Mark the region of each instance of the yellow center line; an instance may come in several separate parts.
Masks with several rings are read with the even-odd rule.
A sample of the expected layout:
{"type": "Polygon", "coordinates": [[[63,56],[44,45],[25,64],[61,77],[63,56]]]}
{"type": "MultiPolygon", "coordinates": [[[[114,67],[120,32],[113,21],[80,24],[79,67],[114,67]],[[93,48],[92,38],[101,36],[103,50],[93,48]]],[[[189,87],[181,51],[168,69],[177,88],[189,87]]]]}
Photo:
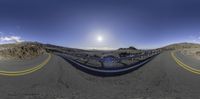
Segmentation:
{"type": "Polygon", "coordinates": [[[35,66],[32,68],[20,71],[0,71],[0,75],[13,76],[17,76],[29,74],[34,72],[42,68],[42,66],[43,68],[45,64],[46,65],[49,61],[51,58],[51,54],[48,53],[48,58],[40,64],[36,66],[35,66]]]}
{"type": "Polygon", "coordinates": [[[193,68],[192,67],[185,64],[178,59],[174,54],[174,52],[171,52],[172,57],[178,65],[187,70],[191,72],[196,74],[200,74],[200,70],[193,68]]]}

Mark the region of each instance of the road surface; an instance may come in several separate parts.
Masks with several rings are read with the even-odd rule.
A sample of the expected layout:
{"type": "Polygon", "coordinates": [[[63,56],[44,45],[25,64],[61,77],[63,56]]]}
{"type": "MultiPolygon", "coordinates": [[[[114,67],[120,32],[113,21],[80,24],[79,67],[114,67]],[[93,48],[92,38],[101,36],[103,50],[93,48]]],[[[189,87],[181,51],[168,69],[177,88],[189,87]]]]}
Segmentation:
{"type": "Polygon", "coordinates": [[[0,61],[0,75],[11,76],[17,76],[29,74],[34,72],[40,69],[46,65],[49,61],[51,58],[51,54],[45,54],[41,55],[35,58],[26,60],[14,60],[0,61]]]}
{"type": "Polygon", "coordinates": [[[0,99],[200,99],[200,75],[191,72],[178,65],[176,61],[172,57],[171,52],[164,52],[159,55],[154,58],[154,59],[137,70],[127,74],[119,76],[113,77],[100,77],[91,75],[83,72],[75,68],[70,64],[59,56],[53,55],[46,65],[40,69],[32,73],[26,75],[18,76],[0,76],[0,99]]]}

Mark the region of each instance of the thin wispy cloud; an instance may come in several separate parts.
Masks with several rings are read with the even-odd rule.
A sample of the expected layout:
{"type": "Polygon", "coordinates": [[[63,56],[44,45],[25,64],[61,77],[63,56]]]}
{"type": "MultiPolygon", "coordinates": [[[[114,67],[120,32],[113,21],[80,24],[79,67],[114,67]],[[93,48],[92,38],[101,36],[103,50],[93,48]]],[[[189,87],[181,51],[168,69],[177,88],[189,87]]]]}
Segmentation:
{"type": "Polygon", "coordinates": [[[0,44],[11,43],[17,43],[25,41],[21,38],[22,37],[15,35],[11,35],[13,34],[9,33],[0,32],[0,44]]]}
{"type": "Polygon", "coordinates": [[[15,42],[16,43],[24,41],[20,38],[22,37],[16,36],[2,36],[4,37],[0,37],[0,41],[5,42],[15,42]]]}
{"type": "Polygon", "coordinates": [[[196,33],[195,35],[190,35],[188,41],[190,41],[194,43],[200,43],[200,33],[196,33]]]}

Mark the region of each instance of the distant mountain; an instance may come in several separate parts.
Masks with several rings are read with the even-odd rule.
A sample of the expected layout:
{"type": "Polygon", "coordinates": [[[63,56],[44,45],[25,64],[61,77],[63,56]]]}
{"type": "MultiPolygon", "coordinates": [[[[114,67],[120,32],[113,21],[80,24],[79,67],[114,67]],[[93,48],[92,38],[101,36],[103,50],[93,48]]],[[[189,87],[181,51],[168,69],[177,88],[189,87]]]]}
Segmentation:
{"type": "Polygon", "coordinates": [[[117,50],[136,50],[138,49],[132,46],[128,47],[130,48],[120,48],[117,50]]]}
{"type": "Polygon", "coordinates": [[[161,48],[161,49],[166,50],[172,50],[181,49],[194,48],[200,48],[200,44],[194,43],[190,43],[184,42],[186,43],[177,43],[169,45],[166,46],[161,48]]]}

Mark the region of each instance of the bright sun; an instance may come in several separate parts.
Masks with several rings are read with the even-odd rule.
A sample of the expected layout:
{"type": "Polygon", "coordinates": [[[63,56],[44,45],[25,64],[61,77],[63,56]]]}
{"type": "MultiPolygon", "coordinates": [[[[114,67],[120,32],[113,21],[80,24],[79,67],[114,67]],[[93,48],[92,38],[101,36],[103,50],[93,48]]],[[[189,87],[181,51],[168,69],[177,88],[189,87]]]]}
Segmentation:
{"type": "Polygon", "coordinates": [[[97,35],[97,40],[98,42],[102,42],[103,41],[103,37],[99,35],[98,37],[97,35]]]}

